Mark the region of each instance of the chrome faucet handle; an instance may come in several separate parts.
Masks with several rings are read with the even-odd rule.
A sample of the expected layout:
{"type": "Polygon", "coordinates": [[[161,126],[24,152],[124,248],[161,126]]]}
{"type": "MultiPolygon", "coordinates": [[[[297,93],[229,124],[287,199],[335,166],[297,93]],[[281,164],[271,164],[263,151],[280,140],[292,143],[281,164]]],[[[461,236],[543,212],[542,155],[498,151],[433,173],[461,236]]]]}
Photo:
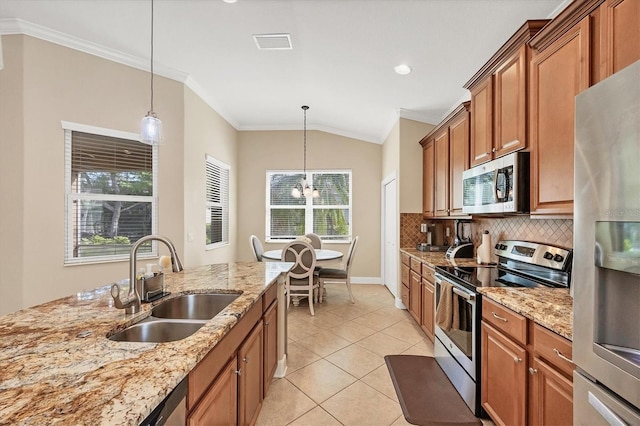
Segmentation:
{"type": "Polygon", "coordinates": [[[117,284],[112,284],[111,289],[111,294],[114,301],[114,306],[118,309],[125,309],[125,313],[129,314],[138,313],[140,304],[136,303],[139,299],[136,293],[131,294],[123,299],[120,296],[120,286],[117,284]]]}

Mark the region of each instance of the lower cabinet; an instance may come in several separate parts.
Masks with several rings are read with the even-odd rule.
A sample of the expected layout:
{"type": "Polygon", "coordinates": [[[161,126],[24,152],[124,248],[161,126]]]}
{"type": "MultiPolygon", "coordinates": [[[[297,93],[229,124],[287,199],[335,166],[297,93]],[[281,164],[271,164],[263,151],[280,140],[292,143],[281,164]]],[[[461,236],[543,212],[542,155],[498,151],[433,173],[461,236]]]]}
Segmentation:
{"type": "Polygon", "coordinates": [[[434,337],[435,300],[435,285],[434,283],[435,279],[434,270],[423,263],[422,271],[423,269],[422,280],[422,292],[421,315],[420,326],[429,339],[433,341],[434,337]]]}
{"type": "Polygon", "coordinates": [[[434,337],[435,299],[435,272],[433,268],[427,264],[413,257],[409,259],[408,255],[402,253],[402,275],[401,298],[408,311],[429,339],[433,341],[434,337]]]}
{"type": "Polygon", "coordinates": [[[412,270],[410,274],[409,297],[409,304],[408,308],[409,312],[416,321],[420,324],[421,320],[422,292],[422,280],[421,275],[412,270]]]}
{"type": "Polygon", "coordinates": [[[573,395],[572,373],[575,366],[571,361],[572,345],[570,341],[510,310],[484,297],[482,310],[481,341],[481,394],[482,406],[497,425],[569,425],[573,423],[573,395]]]}
{"type": "Polygon", "coordinates": [[[256,423],[268,386],[272,379],[277,365],[277,305],[275,287],[264,293],[262,302],[255,303],[233,328],[203,359],[189,374],[189,386],[187,394],[187,426],[230,425],[252,425],[256,423]]]}

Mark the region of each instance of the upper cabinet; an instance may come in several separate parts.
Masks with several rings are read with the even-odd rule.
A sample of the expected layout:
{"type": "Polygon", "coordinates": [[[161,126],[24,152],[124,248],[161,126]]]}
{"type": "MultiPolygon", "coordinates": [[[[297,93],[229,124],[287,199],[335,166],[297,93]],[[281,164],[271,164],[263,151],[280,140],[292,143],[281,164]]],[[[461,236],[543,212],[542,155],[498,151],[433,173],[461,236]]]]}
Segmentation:
{"type": "Polygon", "coordinates": [[[471,124],[470,165],[474,166],[523,148],[527,148],[527,106],[528,63],[530,55],[530,49],[527,43],[549,20],[532,20],[526,22],[471,79],[465,86],[471,93],[471,124]]]}
{"type": "Polygon", "coordinates": [[[420,142],[423,148],[423,216],[428,217],[446,217],[463,215],[462,210],[462,172],[469,168],[469,102],[464,102],[450,114],[420,142]]]}
{"type": "Polygon", "coordinates": [[[600,25],[594,29],[594,40],[599,40],[599,52],[595,55],[599,61],[593,61],[598,68],[594,70],[596,75],[593,82],[595,83],[607,77],[640,59],[640,0],[606,0],[593,15],[600,25]]]}

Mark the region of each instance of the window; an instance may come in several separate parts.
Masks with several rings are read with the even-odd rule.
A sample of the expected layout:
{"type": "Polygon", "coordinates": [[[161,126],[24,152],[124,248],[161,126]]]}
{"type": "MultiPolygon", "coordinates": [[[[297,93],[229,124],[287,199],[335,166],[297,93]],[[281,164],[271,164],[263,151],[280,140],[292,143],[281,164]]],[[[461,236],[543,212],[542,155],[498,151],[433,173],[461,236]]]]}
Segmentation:
{"type": "Polygon", "coordinates": [[[217,160],[206,154],[206,242],[207,248],[215,248],[215,247],[228,244],[228,211],[229,171],[230,167],[226,164],[217,160]]]}
{"type": "MultiPolygon", "coordinates": [[[[157,148],[142,143],[135,139],[139,135],[63,122],[65,133],[65,185],[66,191],[65,264],[108,261],[128,258],[132,244],[145,235],[157,233],[157,203],[156,192],[157,148]]],[[[139,254],[150,256],[157,252],[154,244],[140,247],[139,254]]]]}
{"type": "Polygon", "coordinates": [[[321,195],[317,198],[293,197],[290,192],[294,186],[302,181],[304,174],[299,171],[290,172],[274,171],[267,171],[266,222],[266,228],[267,241],[281,241],[294,239],[298,236],[313,232],[319,235],[326,242],[349,242],[351,234],[352,201],[351,196],[352,179],[350,171],[307,171],[307,183],[313,188],[318,190],[321,195]]]}

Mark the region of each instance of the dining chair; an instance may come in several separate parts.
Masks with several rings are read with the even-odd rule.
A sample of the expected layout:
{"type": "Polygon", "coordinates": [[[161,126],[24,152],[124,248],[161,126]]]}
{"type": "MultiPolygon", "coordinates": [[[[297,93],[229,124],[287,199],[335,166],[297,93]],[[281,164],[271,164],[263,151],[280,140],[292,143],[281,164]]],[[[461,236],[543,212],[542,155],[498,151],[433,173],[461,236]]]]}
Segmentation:
{"type": "Polygon", "coordinates": [[[296,240],[289,243],[283,248],[282,252],[281,261],[295,262],[294,266],[289,272],[286,279],[287,307],[289,307],[292,296],[297,298],[304,297],[308,298],[310,312],[313,317],[315,314],[313,305],[314,301],[314,294],[319,287],[318,279],[314,271],[316,263],[316,257],[314,249],[311,245],[303,241],[296,240]]]}
{"type": "Polygon", "coordinates": [[[322,241],[319,235],[314,233],[308,233],[304,235],[311,241],[311,246],[315,249],[322,249],[322,241]]]}
{"type": "Polygon", "coordinates": [[[258,262],[262,261],[262,256],[264,252],[262,244],[258,237],[254,235],[250,235],[250,245],[255,258],[258,262]]]}
{"type": "Polygon", "coordinates": [[[354,254],[359,237],[355,236],[352,240],[345,262],[344,269],[336,268],[321,267],[317,272],[319,283],[319,294],[318,299],[321,304],[325,294],[324,284],[328,282],[345,282],[352,303],[356,303],[351,288],[351,273],[350,271],[354,254]]]}

